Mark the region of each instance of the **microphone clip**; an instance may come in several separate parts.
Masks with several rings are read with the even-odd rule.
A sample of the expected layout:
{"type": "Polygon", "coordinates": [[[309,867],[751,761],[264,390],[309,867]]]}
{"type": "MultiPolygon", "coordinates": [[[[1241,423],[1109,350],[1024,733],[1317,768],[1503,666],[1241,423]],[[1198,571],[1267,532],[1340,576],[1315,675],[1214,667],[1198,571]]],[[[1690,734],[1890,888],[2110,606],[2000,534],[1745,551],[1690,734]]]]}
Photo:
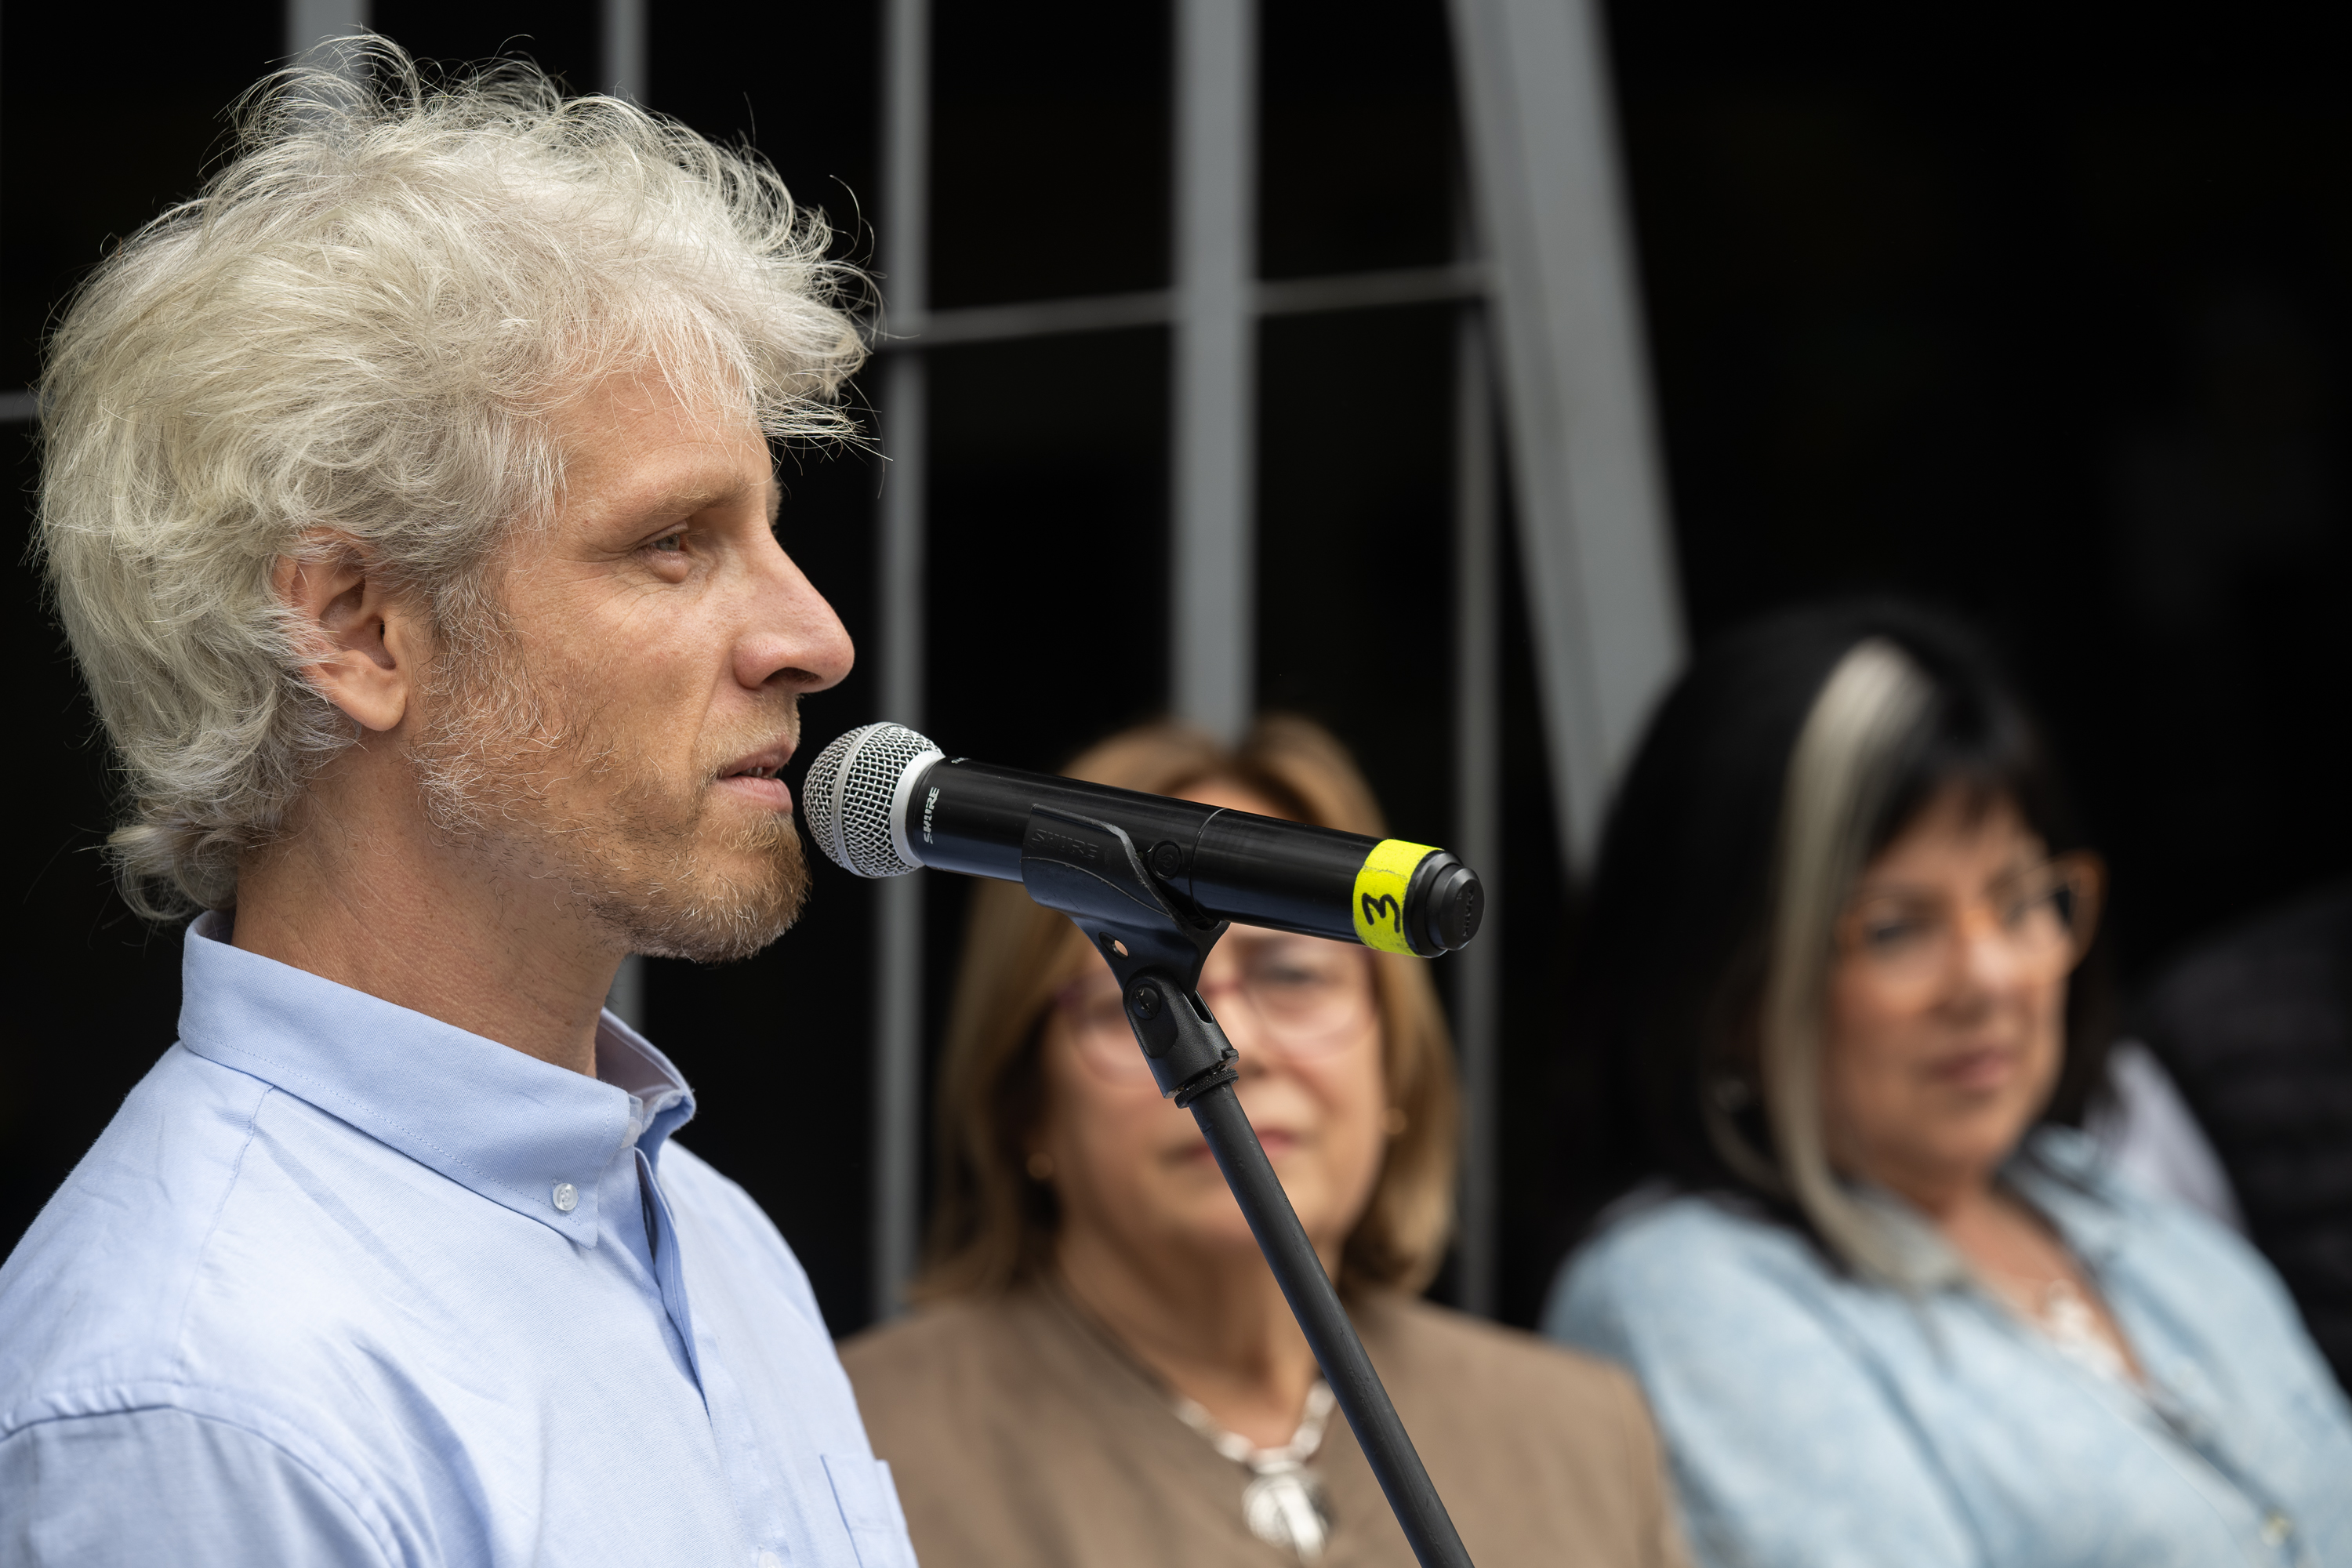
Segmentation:
{"type": "Polygon", "coordinates": [[[1220,1084],[1235,1081],[1237,1055],[1197,992],[1204,961],[1229,924],[1190,918],[1148,868],[1129,834],[1114,824],[1037,805],[1031,810],[1022,846],[1021,878],[1033,901],[1067,915],[1119,980],[1127,1018],[1162,1091],[1182,1107],[1220,1084]]]}

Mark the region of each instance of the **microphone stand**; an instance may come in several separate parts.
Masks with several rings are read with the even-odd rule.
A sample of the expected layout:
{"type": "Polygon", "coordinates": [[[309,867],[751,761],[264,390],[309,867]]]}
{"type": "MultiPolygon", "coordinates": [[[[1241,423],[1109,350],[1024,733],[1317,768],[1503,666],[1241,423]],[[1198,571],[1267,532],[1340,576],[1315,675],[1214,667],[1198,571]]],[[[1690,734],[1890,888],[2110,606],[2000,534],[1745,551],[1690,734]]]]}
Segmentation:
{"type": "MultiPolygon", "coordinates": [[[[1197,993],[1202,966],[1228,923],[1186,916],[1168,888],[1151,874],[1129,835],[1115,825],[1038,805],[1031,810],[1021,860],[1024,883],[1034,901],[1068,915],[1108,964],[1121,986],[1127,1016],[1163,1093],[1192,1111],[1422,1568],[1471,1568],[1471,1559],[1236,1097],[1237,1054],[1197,993]]],[[[1163,842],[1150,851],[1163,875],[1182,873],[1181,846],[1163,842]]]]}

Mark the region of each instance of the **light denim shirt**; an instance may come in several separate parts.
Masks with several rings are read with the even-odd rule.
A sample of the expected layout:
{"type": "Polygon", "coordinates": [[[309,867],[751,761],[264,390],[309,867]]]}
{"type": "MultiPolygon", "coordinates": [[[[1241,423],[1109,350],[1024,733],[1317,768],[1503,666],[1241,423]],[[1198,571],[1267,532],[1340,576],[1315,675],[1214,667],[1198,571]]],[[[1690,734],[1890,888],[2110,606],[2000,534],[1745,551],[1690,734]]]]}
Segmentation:
{"type": "Polygon", "coordinates": [[[2015,1161],[2007,1178],[2063,1235],[2108,1302],[2147,1379],[2144,1390],[2084,1365],[1974,1283],[1912,1211],[1900,1210],[1916,1257],[1941,1253],[1953,1266],[1915,1296],[1836,1274],[1797,1233],[1710,1197],[1668,1198],[1612,1225],[1562,1270],[1544,1315],[1551,1337],[1625,1363],[1643,1382],[1668,1447],[1688,1536],[1703,1564],[1820,1568],[1900,1563],[1917,1568],[2216,1568],[2224,1564],[2352,1564],[2352,1414],[2273,1274],[2235,1235],[2199,1215],[2123,1188],[2078,1134],[2039,1132],[2036,1151],[2070,1180],[2015,1161]]]}
{"type": "Polygon", "coordinates": [[[663,1055],[606,1015],[595,1080],[226,943],[225,922],[207,916],[185,938],[181,1040],[160,1058],[0,1269],[0,1564],[589,1564],[911,1568],[912,1554],[887,1468],[876,1460],[805,1278],[781,1237],[748,1196],[668,1138],[692,1114],[692,1097],[663,1055]]]}

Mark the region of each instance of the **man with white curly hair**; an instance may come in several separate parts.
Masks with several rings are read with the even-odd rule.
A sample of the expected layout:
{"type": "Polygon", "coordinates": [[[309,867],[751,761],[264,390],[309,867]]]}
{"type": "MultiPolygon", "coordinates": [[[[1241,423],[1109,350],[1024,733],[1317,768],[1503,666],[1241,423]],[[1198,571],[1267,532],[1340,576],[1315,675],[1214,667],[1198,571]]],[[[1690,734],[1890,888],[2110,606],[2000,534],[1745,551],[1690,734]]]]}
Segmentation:
{"type": "Polygon", "coordinates": [[[633,951],[716,962],[756,952],[793,922],[806,880],[782,769],[798,741],[797,699],[841,679],[853,655],[840,621],[778,545],[772,441],[845,434],[837,390],[865,352],[821,221],[799,211],[768,166],[611,99],[566,100],[528,67],[430,86],[393,47],[354,48],[344,74],[289,74],[247,106],[242,150],[198,197],[135,235],[97,268],[56,331],[44,380],[40,543],[53,595],[127,782],[127,820],[111,840],[128,894],[159,919],[188,912],[181,1032],[0,1270],[0,1563],[907,1564],[912,1558],[887,1468],[875,1461],[805,1279],[780,1236],[743,1193],[670,1140],[695,1103],[669,1060],[600,1007],[617,965],[633,951]]]}

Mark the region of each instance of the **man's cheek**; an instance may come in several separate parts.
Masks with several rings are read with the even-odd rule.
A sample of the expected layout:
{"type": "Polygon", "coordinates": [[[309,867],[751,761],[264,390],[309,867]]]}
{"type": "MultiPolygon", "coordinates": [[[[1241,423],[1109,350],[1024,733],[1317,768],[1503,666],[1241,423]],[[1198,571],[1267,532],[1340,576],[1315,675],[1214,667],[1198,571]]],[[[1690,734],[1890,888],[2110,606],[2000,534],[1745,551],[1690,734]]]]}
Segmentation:
{"type": "Polygon", "coordinates": [[[640,661],[630,660],[584,695],[604,717],[605,727],[632,750],[639,760],[668,765],[675,752],[690,745],[698,727],[698,715],[680,692],[660,679],[640,661]]]}

